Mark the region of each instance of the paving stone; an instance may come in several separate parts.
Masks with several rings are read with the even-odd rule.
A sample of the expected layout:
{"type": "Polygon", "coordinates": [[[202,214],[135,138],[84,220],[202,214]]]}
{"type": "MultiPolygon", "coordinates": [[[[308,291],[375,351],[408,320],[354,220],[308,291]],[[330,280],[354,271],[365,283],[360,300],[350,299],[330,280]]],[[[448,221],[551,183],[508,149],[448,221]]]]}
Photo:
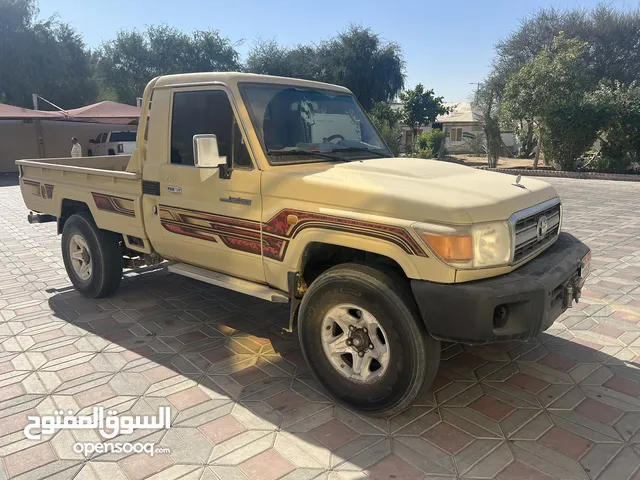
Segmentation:
{"type": "Polygon", "coordinates": [[[476,400],[469,405],[470,408],[496,421],[500,421],[513,412],[515,408],[495,398],[485,395],[476,400]]]}
{"type": "Polygon", "coordinates": [[[425,432],[422,436],[427,440],[450,454],[454,455],[471,443],[474,439],[474,437],[455,427],[447,423],[442,422],[425,432]]]}
{"type": "Polygon", "coordinates": [[[640,202],[640,185],[619,182],[548,179],[562,194],[565,208],[564,228],[587,242],[593,249],[593,272],[580,300],[539,338],[474,347],[445,343],[441,367],[432,385],[423,389],[412,408],[391,418],[370,418],[334,404],[308,370],[296,339],[283,339],[269,332],[272,325],[287,324],[287,309],[160,271],[126,272],[120,289],[108,300],[90,300],[73,290],[66,276],[54,224],[29,225],[17,185],[0,186],[0,320],[0,472],[0,480],[19,474],[20,480],[59,479],[116,480],[137,478],[199,480],[266,478],[341,480],[372,478],[487,479],[622,479],[640,477],[640,275],[640,224],[628,205],[640,202]],[[172,407],[172,428],[168,431],[140,432],[131,439],[151,439],[172,452],[153,455],[106,454],[85,462],[72,451],[72,441],[100,441],[95,431],[68,429],[38,443],[26,440],[22,432],[29,415],[46,415],[59,408],[86,413],[96,405],[135,415],[153,415],[161,405],[172,407]]]}
{"type": "Polygon", "coordinates": [[[392,478],[402,478],[408,480],[416,480],[421,479],[425,476],[421,471],[416,468],[396,455],[393,454],[386,457],[367,470],[367,473],[369,477],[375,480],[386,480],[392,478]]]}
{"type": "Polygon", "coordinates": [[[540,442],[545,445],[575,460],[577,460],[589,450],[591,443],[586,439],[559,427],[554,427],[541,437],[540,442]]]}
{"type": "Polygon", "coordinates": [[[174,464],[173,463],[168,455],[162,454],[151,456],[145,453],[132,455],[118,462],[123,471],[124,471],[131,480],[140,480],[148,477],[153,474],[156,474],[174,464]]]}
{"type": "Polygon", "coordinates": [[[338,420],[333,419],[328,422],[309,430],[309,434],[329,449],[334,450],[341,446],[358,437],[358,433],[354,430],[338,420]]]}
{"type": "Polygon", "coordinates": [[[537,470],[518,461],[514,461],[499,474],[497,475],[496,480],[512,480],[516,479],[537,480],[551,480],[551,477],[537,470]]]}
{"type": "Polygon", "coordinates": [[[591,398],[587,398],[575,408],[575,411],[580,413],[590,418],[611,426],[621,417],[624,412],[620,409],[592,399],[591,398]]]}
{"type": "Polygon", "coordinates": [[[4,463],[9,477],[15,477],[23,473],[35,470],[56,460],[56,456],[50,444],[47,442],[7,455],[4,459],[4,463]]]}
{"type": "Polygon", "coordinates": [[[246,431],[248,429],[232,415],[227,415],[211,421],[199,427],[200,431],[214,444],[222,443],[223,442],[246,431]]]}
{"type": "Polygon", "coordinates": [[[283,477],[288,473],[294,470],[294,466],[274,449],[270,449],[240,464],[240,468],[247,476],[251,480],[275,480],[283,477]]]}

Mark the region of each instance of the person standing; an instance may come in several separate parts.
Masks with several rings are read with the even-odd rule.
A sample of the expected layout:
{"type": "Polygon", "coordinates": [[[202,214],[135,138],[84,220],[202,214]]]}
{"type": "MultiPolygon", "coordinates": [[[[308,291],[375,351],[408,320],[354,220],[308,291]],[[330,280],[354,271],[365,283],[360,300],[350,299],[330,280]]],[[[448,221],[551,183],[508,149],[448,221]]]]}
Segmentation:
{"type": "Polygon", "coordinates": [[[72,137],[71,141],[72,141],[71,157],[82,157],[82,148],[78,141],[77,137],[72,137]]]}

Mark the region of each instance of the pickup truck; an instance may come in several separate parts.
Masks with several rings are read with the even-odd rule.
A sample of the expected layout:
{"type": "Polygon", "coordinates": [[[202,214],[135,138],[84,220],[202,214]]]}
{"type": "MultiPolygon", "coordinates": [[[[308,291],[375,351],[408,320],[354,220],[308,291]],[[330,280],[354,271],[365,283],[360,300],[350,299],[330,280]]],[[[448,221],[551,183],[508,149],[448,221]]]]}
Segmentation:
{"type": "Polygon", "coordinates": [[[546,182],[474,169],[449,162],[394,157],[351,92],[343,87],[308,81],[240,73],[205,73],[162,76],[152,80],[145,89],[136,149],[132,155],[18,161],[21,191],[32,222],[57,222],[65,267],[75,288],[92,299],[111,296],[119,286],[124,268],[163,264],[171,272],[287,306],[290,313],[288,332],[296,332],[305,358],[318,380],[337,401],[369,415],[395,414],[408,408],[420,391],[430,385],[438,369],[442,340],[478,344],[532,337],[547,329],[578,298],[590,267],[590,249],[572,235],[561,232],[563,209],[557,192],[546,182]]]}
{"type": "Polygon", "coordinates": [[[112,131],[98,134],[97,138],[89,140],[91,145],[88,151],[88,156],[121,155],[125,154],[130,155],[133,151],[136,144],[136,131],[112,131]]]}

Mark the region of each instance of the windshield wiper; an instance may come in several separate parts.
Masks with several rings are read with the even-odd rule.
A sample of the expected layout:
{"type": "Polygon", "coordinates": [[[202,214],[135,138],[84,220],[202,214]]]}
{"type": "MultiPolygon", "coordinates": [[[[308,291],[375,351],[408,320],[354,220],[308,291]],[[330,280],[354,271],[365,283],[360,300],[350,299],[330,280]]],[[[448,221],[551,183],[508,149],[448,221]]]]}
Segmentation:
{"type": "Polygon", "coordinates": [[[359,147],[351,146],[353,147],[348,147],[333,149],[332,152],[365,152],[370,153],[376,155],[380,157],[388,157],[388,154],[383,152],[378,151],[364,147],[359,147]]]}
{"type": "Polygon", "coordinates": [[[314,156],[328,159],[338,161],[349,162],[350,160],[338,156],[316,151],[312,151],[300,149],[294,149],[292,150],[267,150],[267,154],[270,156],[314,156]]]}

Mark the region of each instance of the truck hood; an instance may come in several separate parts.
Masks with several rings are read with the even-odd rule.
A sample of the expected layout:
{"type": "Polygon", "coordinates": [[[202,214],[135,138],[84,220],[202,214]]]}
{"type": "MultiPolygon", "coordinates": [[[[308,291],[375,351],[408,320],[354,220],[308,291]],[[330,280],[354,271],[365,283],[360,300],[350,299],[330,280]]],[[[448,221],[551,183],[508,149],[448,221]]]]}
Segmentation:
{"type": "Polygon", "coordinates": [[[520,186],[516,185],[514,176],[481,170],[443,161],[408,158],[383,158],[335,164],[314,164],[276,167],[263,172],[263,195],[326,205],[328,207],[373,213],[416,221],[432,221],[453,224],[465,224],[507,219],[515,212],[558,196],[554,188],[545,182],[526,177],[520,181],[520,186]]]}

